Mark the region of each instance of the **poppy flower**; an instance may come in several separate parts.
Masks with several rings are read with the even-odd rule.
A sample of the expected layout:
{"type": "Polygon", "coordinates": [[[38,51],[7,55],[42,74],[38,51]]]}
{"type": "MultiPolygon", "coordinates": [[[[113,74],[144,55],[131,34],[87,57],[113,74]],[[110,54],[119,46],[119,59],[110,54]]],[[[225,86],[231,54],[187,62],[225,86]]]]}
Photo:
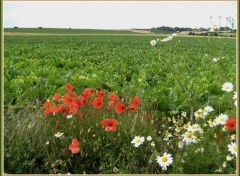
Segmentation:
{"type": "Polygon", "coordinates": [[[103,120],[102,120],[101,124],[105,126],[105,131],[116,131],[117,129],[116,124],[118,124],[118,121],[114,119],[105,119],[103,120]]]}
{"type": "Polygon", "coordinates": [[[50,107],[48,110],[47,108],[44,112],[45,115],[47,116],[53,113],[50,107]]]}
{"type": "Polygon", "coordinates": [[[104,97],[105,96],[105,92],[102,90],[101,90],[95,94],[99,97],[104,97]]]}
{"type": "Polygon", "coordinates": [[[99,97],[95,97],[97,98],[94,98],[92,103],[94,107],[94,108],[98,108],[98,109],[102,107],[104,103],[103,100],[103,98],[99,97]]]}
{"type": "Polygon", "coordinates": [[[119,98],[116,94],[112,93],[113,94],[110,94],[108,98],[110,98],[108,99],[114,102],[116,102],[120,99],[119,98]]]}
{"type": "Polygon", "coordinates": [[[61,155],[64,156],[66,154],[66,150],[64,149],[62,149],[61,155]]]}
{"type": "Polygon", "coordinates": [[[44,110],[48,109],[53,106],[51,102],[50,101],[46,101],[43,106],[43,109],[46,109],[44,110]]]}
{"type": "Polygon", "coordinates": [[[80,97],[79,97],[75,99],[74,102],[75,103],[80,107],[83,105],[83,99],[80,97]]]}
{"type": "Polygon", "coordinates": [[[86,99],[95,92],[95,90],[91,88],[85,88],[87,89],[83,90],[82,94],[85,99],[86,97],[86,99]]]}
{"type": "Polygon", "coordinates": [[[124,104],[120,102],[116,104],[115,107],[115,111],[120,114],[121,113],[125,111],[125,104],[124,104]]]}
{"type": "Polygon", "coordinates": [[[130,102],[130,108],[129,106],[128,110],[133,110],[133,111],[137,110],[140,103],[140,100],[138,96],[135,96],[130,102]]]}
{"type": "Polygon", "coordinates": [[[148,114],[148,112],[145,116],[147,119],[151,118],[151,114],[148,114]]]}
{"type": "Polygon", "coordinates": [[[73,97],[72,99],[71,96],[68,94],[64,94],[63,97],[63,103],[66,105],[72,102],[73,101],[73,97]]]}
{"type": "Polygon", "coordinates": [[[79,142],[77,139],[78,138],[75,138],[71,141],[73,142],[69,145],[68,149],[71,150],[72,153],[75,154],[79,152],[80,151],[79,142]]]}
{"type": "Polygon", "coordinates": [[[59,101],[61,97],[60,94],[56,93],[53,95],[53,100],[55,101],[59,101]]]}
{"type": "Polygon", "coordinates": [[[73,90],[75,88],[69,83],[67,83],[65,87],[66,90],[69,91],[73,90]]]}
{"type": "Polygon", "coordinates": [[[226,122],[224,126],[229,129],[232,130],[236,129],[236,119],[234,118],[229,118],[226,122]]]}
{"type": "Polygon", "coordinates": [[[60,124],[57,120],[57,122],[55,126],[56,129],[59,129],[60,128],[60,124]]]}
{"type": "Polygon", "coordinates": [[[70,92],[67,94],[71,97],[76,97],[78,95],[74,92],[70,92]]]}
{"type": "Polygon", "coordinates": [[[70,110],[71,110],[72,114],[76,114],[79,108],[77,104],[73,102],[72,102],[67,105],[70,110]]]}
{"type": "Polygon", "coordinates": [[[138,96],[136,96],[130,101],[130,105],[138,106],[140,104],[140,100],[138,96]]]}

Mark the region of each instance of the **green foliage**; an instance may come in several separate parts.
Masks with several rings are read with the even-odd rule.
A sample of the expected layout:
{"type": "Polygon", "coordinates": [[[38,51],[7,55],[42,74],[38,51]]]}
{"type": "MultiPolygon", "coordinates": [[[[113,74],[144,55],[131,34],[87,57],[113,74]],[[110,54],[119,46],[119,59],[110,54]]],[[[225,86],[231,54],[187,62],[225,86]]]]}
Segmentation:
{"type": "MultiPolygon", "coordinates": [[[[226,93],[220,89],[225,82],[232,82],[236,88],[235,39],[176,37],[170,41],[151,46],[149,42],[154,37],[140,36],[17,36],[5,36],[4,65],[5,141],[5,153],[4,160],[6,173],[85,173],[101,173],[106,174],[113,173],[113,167],[118,168],[118,173],[214,173],[222,164],[229,152],[226,145],[230,143],[230,135],[234,133],[230,130],[224,133],[225,144],[217,141],[215,135],[222,134],[222,129],[218,126],[213,128],[205,127],[208,119],[213,119],[221,113],[234,115],[236,110],[233,104],[233,93],[226,93]],[[103,89],[118,94],[123,101],[127,102],[137,94],[141,99],[141,107],[139,111],[117,116],[114,111],[94,110],[84,107],[87,115],[83,118],[66,119],[63,115],[45,116],[40,108],[44,102],[56,92],[64,95],[66,82],[74,85],[76,93],[80,94],[84,88],[89,87],[99,90],[103,89]],[[182,139],[186,125],[190,120],[190,115],[200,108],[209,105],[215,110],[207,119],[191,119],[191,124],[198,123],[205,130],[199,143],[186,145],[181,149],[177,146],[182,139]],[[173,164],[165,172],[156,162],[156,155],[162,156],[164,152],[172,153],[174,160],[173,164]],[[100,123],[103,118],[117,118],[119,121],[118,132],[106,133],[100,123]],[[156,144],[154,149],[148,140],[137,149],[130,143],[136,134],[144,137],[151,136],[156,144]],[[80,140],[81,152],[73,155],[67,148],[75,136],[80,140]],[[53,136],[60,130],[64,133],[64,138],[59,139],[53,136]],[[57,120],[61,125],[60,129],[54,129],[57,120]],[[180,115],[184,110],[189,117],[185,118],[180,115]],[[147,112],[153,116],[149,119],[145,118],[147,112]],[[194,152],[199,148],[204,148],[204,152],[194,152]],[[212,62],[215,57],[221,58],[218,62],[212,62]],[[171,134],[174,135],[167,140],[162,140],[171,134]],[[92,113],[98,114],[92,118],[92,113]],[[62,156],[62,151],[67,152],[62,156]],[[180,132],[174,132],[179,128],[180,132]]],[[[234,173],[236,166],[233,159],[222,173],[234,173]]]]}

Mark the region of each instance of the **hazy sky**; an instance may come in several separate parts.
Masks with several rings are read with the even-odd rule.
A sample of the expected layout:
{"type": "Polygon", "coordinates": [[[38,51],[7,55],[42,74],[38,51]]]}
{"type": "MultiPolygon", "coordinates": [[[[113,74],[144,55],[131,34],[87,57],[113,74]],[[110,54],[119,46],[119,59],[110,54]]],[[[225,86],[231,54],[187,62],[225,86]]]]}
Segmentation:
{"type": "Polygon", "coordinates": [[[185,1],[178,2],[174,1],[144,1],[146,2],[138,1],[119,1],[111,2],[103,1],[99,2],[73,1],[69,2],[63,1],[41,1],[30,2],[28,1],[23,2],[5,1],[3,10],[4,18],[4,27],[11,27],[15,26],[22,27],[44,27],[67,28],[84,28],[107,29],[119,29],[142,28],[149,28],[162,26],[181,27],[210,27],[210,16],[212,16],[214,23],[218,24],[218,17],[222,16],[221,22],[222,26],[225,26],[225,21],[226,17],[231,16],[237,19],[237,1],[197,1],[193,2],[185,1]]]}

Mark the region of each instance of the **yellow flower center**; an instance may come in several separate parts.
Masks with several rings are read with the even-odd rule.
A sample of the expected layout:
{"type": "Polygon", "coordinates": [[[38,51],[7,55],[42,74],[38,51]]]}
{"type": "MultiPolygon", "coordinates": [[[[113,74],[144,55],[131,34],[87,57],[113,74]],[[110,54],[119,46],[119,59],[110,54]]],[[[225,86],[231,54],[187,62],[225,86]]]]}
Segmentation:
{"type": "Polygon", "coordinates": [[[162,157],[162,162],[167,162],[168,160],[169,159],[165,156],[162,157]]]}
{"type": "Polygon", "coordinates": [[[233,149],[236,153],[237,150],[237,146],[234,146],[233,149]]]}
{"type": "Polygon", "coordinates": [[[221,116],[219,120],[222,122],[226,121],[224,120],[226,119],[222,117],[221,116]]]}
{"type": "Polygon", "coordinates": [[[196,126],[194,125],[193,124],[192,129],[196,129],[196,126]]]}
{"type": "Polygon", "coordinates": [[[189,138],[192,138],[192,133],[191,132],[187,132],[186,136],[189,138]]]}
{"type": "Polygon", "coordinates": [[[137,139],[136,142],[137,143],[141,143],[141,139],[137,139]]]}

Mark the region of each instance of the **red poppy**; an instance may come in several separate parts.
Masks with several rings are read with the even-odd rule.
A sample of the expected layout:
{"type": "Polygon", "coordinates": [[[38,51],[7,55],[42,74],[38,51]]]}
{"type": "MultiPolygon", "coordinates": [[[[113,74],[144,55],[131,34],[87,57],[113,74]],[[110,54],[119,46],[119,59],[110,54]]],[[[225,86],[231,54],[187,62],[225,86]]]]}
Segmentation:
{"type": "Polygon", "coordinates": [[[121,113],[125,111],[125,104],[124,104],[120,102],[118,103],[117,103],[115,107],[115,111],[120,114],[121,113]]]}
{"type": "Polygon", "coordinates": [[[138,106],[140,104],[140,100],[138,96],[136,96],[130,101],[130,105],[133,105],[138,106]]]}
{"type": "Polygon", "coordinates": [[[53,95],[53,100],[55,101],[59,101],[61,97],[60,94],[56,93],[53,95]]]}
{"type": "Polygon", "coordinates": [[[60,123],[58,121],[55,126],[56,129],[59,129],[60,127],[60,123]]]}
{"type": "Polygon", "coordinates": [[[47,116],[53,113],[52,112],[51,108],[50,107],[48,110],[47,108],[44,112],[45,115],[47,116]]]}
{"type": "Polygon", "coordinates": [[[119,98],[116,94],[112,93],[113,94],[110,94],[108,98],[110,98],[108,99],[114,102],[116,102],[120,99],[119,98]]]}
{"type": "Polygon", "coordinates": [[[80,151],[79,142],[77,139],[78,138],[75,138],[71,141],[73,142],[69,145],[68,149],[71,150],[72,153],[75,154],[79,152],[80,151]]]}
{"type": "Polygon", "coordinates": [[[53,106],[51,102],[47,101],[46,101],[43,106],[43,109],[46,109],[44,110],[48,109],[53,106]]]}
{"type": "Polygon", "coordinates": [[[75,99],[74,102],[75,103],[80,107],[83,105],[83,99],[80,97],[79,97],[75,99]]]}
{"type": "Polygon", "coordinates": [[[62,149],[61,155],[64,156],[66,153],[66,149],[62,149]]]}
{"type": "Polygon", "coordinates": [[[105,92],[102,90],[101,90],[95,94],[99,97],[104,97],[105,96],[105,92]]]}
{"type": "Polygon", "coordinates": [[[226,121],[225,126],[226,127],[231,130],[237,129],[236,128],[236,118],[230,118],[226,121]]]}
{"type": "Polygon", "coordinates": [[[87,89],[83,90],[82,94],[84,97],[84,98],[88,99],[87,98],[95,92],[95,90],[91,88],[85,88],[87,89]]]}
{"type": "Polygon", "coordinates": [[[66,90],[69,91],[73,90],[75,88],[69,83],[67,83],[65,87],[66,90]]]}
{"type": "Polygon", "coordinates": [[[145,116],[147,119],[151,118],[151,114],[148,114],[148,112],[145,116]]]}
{"type": "Polygon", "coordinates": [[[101,124],[105,126],[105,131],[116,131],[117,130],[116,123],[117,125],[118,121],[114,119],[105,119],[103,120],[102,120],[101,124]]]}
{"type": "Polygon", "coordinates": [[[64,94],[63,97],[63,103],[66,105],[72,102],[73,100],[69,94],[67,93],[68,94],[64,94]]]}
{"type": "Polygon", "coordinates": [[[103,98],[99,97],[95,97],[97,98],[94,98],[92,103],[94,107],[94,108],[98,108],[98,109],[102,107],[104,103],[103,100],[103,98]]]}
{"type": "Polygon", "coordinates": [[[78,95],[74,92],[70,92],[68,93],[70,97],[76,97],[78,95]]]}
{"type": "Polygon", "coordinates": [[[137,110],[140,103],[140,100],[138,96],[135,96],[130,102],[130,108],[129,106],[128,110],[133,110],[133,111],[137,110]]]}
{"type": "Polygon", "coordinates": [[[72,114],[76,114],[79,108],[79,107],[76,103],[72,102],[68,104],[68,108],[71,110],[72,114]]]}

